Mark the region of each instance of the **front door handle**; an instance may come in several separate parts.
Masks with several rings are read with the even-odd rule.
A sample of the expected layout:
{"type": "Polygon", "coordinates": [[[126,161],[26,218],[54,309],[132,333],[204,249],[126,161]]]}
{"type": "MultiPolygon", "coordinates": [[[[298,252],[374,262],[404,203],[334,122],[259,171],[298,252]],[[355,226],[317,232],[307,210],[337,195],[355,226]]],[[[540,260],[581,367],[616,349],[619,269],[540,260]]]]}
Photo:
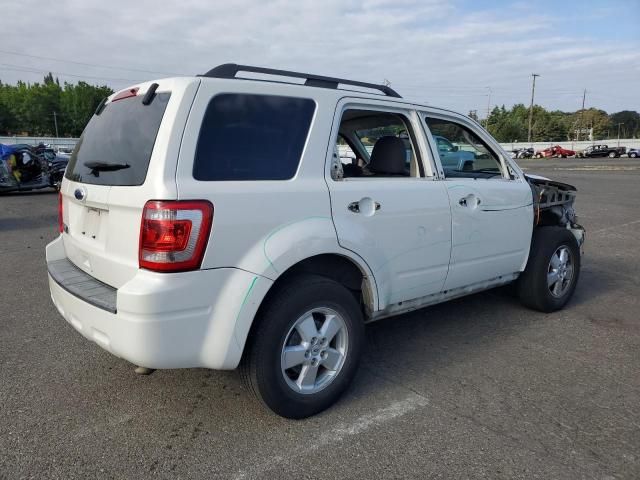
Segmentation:
{"type": "Polygon", "coordinates": [[[348,210],[354,213],[361,213],[366,216],[370,216],[381,209],[381,203],[375,202],[369,197],[365,197],[359,201],[355,201],[348,204],[348,210]]]}
{"type": "Polygon", "coordinates": [[[460,206],[464,207],[468,207],[475,208],[481,204],[481,199],[472,194],[471,194],[464,197],[460,198],[459,203],[460,206]]]}

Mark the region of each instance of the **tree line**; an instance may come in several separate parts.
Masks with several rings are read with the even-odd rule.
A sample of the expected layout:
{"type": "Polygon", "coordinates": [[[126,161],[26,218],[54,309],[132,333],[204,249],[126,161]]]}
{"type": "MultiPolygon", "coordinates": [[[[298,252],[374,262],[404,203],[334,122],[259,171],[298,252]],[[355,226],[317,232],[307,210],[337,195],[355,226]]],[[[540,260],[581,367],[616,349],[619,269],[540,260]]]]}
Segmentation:
{"type": "MultiPolygon", "coordinates": [[[[532,141],[541,142],[584,140],[591,140],[595,141],[605,139],[616,138],[620,132],[620,138],[640,138],[640,114],[635,111],[626,110],[611,114],[595,107],[574,112],[548,111],[537,104],[533,108],[532,125],[532,141]]],[[[522,104],[516,104],[510,109],[506,109],[504,105],[493,109],[488,118],[482,121],[490,133],[500,142],[526,142],[528,138],[529,114],[529,107],[522,104]]]]}
{"type": "Polygon", "coordinates": [[[68,83],[60,84],[59,80],[49,73],[42,83],[32,83],[18,82],[14,85],[0,83],[0,135],[55,136],[57,127],[57,134],[61,137],[79,137],[101,100],[114,92],[107,86],[95,86],[81,81],[76,84],[68,83]]]}

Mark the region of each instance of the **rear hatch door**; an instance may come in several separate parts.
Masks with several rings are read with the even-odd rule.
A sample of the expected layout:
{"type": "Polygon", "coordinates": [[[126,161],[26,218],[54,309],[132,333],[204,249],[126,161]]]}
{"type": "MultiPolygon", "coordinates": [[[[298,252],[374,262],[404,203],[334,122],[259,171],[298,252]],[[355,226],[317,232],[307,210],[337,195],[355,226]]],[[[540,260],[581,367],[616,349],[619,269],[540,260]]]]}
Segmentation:
{"type": "Polygon", "coordinates": [[[145,105],[142,100],[153,84],[148,83],[114,94],[104,106],[93,116],[82,135],[69,161],[61,191],[64,226],[63,239],[67,257],[78,267],[104,283],[119,288],[136,274],[138,267],[138,253],[141,216],[145,203],[152,199],[175,199],[177,195],[175,175],[179,146],[189,110],[199,84],[199,79],[178,78],[158,81],[155,93],[151,102],[145,105]]]}

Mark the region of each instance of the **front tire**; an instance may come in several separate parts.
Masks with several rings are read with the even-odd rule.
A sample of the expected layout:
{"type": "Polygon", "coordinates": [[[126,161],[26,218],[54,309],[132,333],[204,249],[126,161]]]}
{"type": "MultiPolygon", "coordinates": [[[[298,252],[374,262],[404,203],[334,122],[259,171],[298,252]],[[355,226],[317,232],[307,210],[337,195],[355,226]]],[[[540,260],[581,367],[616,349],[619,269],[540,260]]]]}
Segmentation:
{"type": "Polygon", "coordinates": [[[632,158],[637,158],[637,154],[636,153],[632,153],[628,156],[632,158]]]}
{"type": "Polygon", "coordinates": [[[354,296],[347,288],[332,280],[318,275],[305,274],[293,277],[277,290],[261,310],[251,337],[243,364],[243,375],[247,384],[260,401],[278,415],[288,418],[300,419],[319,413],[334,404],[348,387],[356,373],[364,343],[364,324],[360,307],[354,296]]]}
{"type": "Polygon", "coordinates": [[[522,303],[527,307],[544,312],[552,312],[563,308],[572,296],[576,287],[580,271],[580,250],[576,238],[568,229],[560,227],[541,227],[534,230],[532,245],[528,263],[517,283],[518,295],[522,303]]]}

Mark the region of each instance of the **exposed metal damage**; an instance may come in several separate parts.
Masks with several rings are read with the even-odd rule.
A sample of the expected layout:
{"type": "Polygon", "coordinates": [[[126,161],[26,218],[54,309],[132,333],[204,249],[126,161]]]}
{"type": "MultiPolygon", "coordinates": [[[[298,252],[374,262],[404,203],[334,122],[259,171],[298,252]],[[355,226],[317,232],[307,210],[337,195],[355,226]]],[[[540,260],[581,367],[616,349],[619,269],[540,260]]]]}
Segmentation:
{"type": "Polygon", "coordinates": [[[577,217],[573,206],[577,192],[576,187],[565,183],[554,181],[541,177],[531,175],[527,175],[526,178],[532,189],[534,204],[534,218],[535,226],[561,226],[571,230],[581,248],[584,242],[585,232],[583,227],[577,223],[577,217]]]}

